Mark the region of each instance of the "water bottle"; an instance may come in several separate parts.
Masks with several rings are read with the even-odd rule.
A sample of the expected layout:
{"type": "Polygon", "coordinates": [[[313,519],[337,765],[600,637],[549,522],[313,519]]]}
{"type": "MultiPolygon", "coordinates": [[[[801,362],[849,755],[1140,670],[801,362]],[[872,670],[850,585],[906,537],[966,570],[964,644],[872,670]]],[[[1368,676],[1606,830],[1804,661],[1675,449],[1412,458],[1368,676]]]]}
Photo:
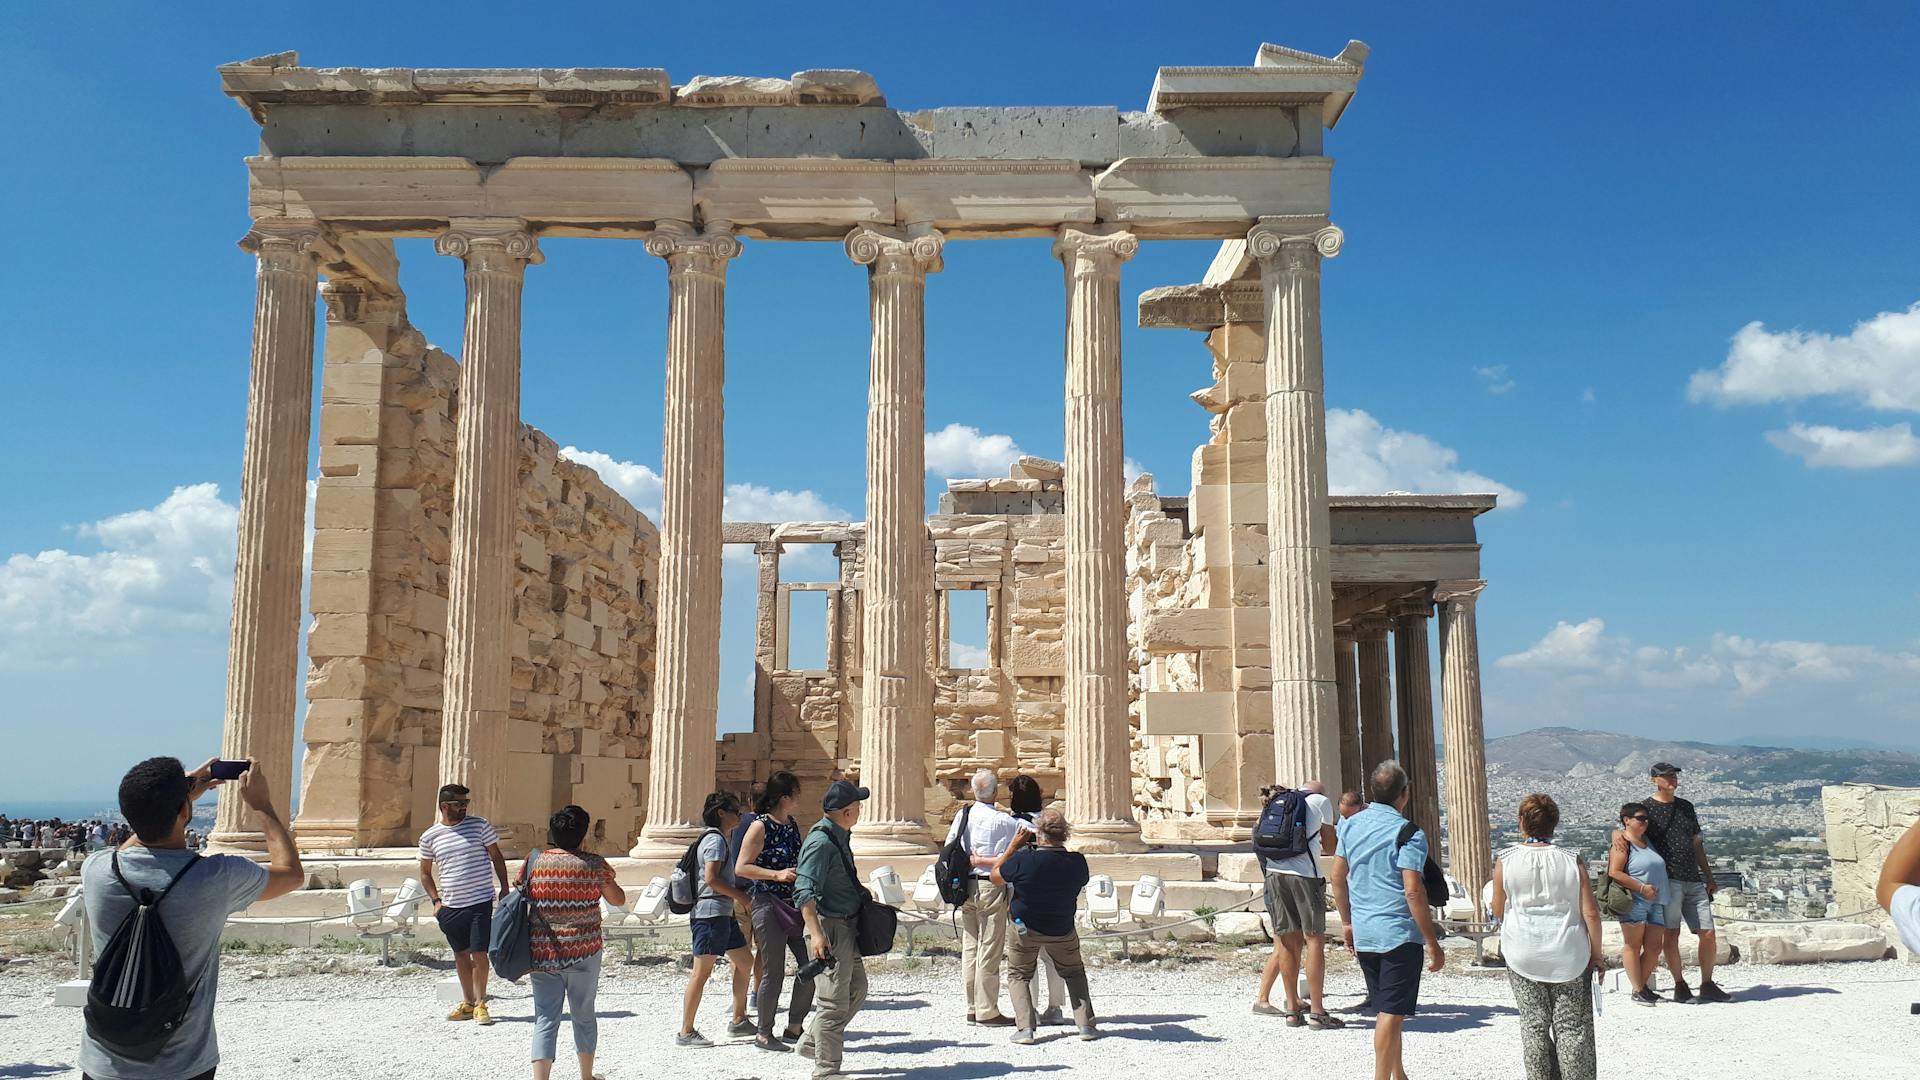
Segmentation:
{"type": "Polygon", "coordinates": [[[1012,921],[1017,934],[1021,936],[1025,936],[1029,932],[1023,920],[1018,917],[1014,917],[1012,921]]]}

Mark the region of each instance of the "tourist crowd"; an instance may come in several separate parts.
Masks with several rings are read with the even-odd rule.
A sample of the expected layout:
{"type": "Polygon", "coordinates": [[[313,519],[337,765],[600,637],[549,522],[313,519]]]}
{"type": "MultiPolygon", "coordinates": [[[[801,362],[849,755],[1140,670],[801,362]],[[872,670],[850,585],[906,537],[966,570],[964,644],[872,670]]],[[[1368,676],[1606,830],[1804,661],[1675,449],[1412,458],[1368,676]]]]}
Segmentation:
{"type": "MultiPolygon", "coordinates": [[[[1528,1080],[1593,1080],[1595,986],[1603,970],[1603,917],[1614,917],[1624,937],[1623,967],[1633,989],[1633,1001],[1723,1002],[1731,999],[1713,980],[1715,890],[1697,813],[1678,795],[1680,769],[1662,762],[1651,769],[1652,794],[1621,809],[1603,865],[1554,843],[1561,810],[1548,794],[1529,795],[1517,808],[1520,842],[1497,854],[1488,909],[1521,1019],[1521,1055],[1528,1080]],[[1697,994],[1682,977],[1679,931],[1682,924],[1699,939],[1697,994]],[[1656,993],[1656,970],[1664,960],[1671,977],[1671,998],[1656,993]]],[[[715,1045],[695,1025],[707,982],[723,956],[732,976],[726,1033],[772,1053],[811,1058],[815,1078],[840,1074],[847,1028],[856,1021],[868,992],[864,922],[874,902],[858,875],[850,843],[869,790],[841,779],[820,794],[821,817],[803,827],[807,802],[799,780],[777,771],[756,792],[750,806],[715,791],[704,803],[703,829],[681,865],[692,868],[687,885],[693,959],[674,1043],[700,1049],[715,1045]]],[[[212,1078],[219,1061],[212,1012],[218,991],[220,933],[228,915],[298,888],[306,881],[291,833],[279,818],[265,776],[249,769],[234,784],[265,838],[267,861],[190,851],[187,826],[195,799],[222,782],[165,757],[138,763],[122,781],[119,796],[127,833],[115,844],[109,831],[83,867],[84,898],[103,969],[112,969],[108,988],[97,969],[79,1063],[87,1078],[212,1078]],[[174,981],[192,990],[168,998],[165,978],[129,958],[123,924],[142,930],[156,914],[177,957],[174,981]]],[[[1258,979],[1253,1011],[1294,1027],[1340,1029],[1323,998],[1328,910],[1337,911],[1344,946],[1355,955],[1368,999],[1355,1012],[1372,1013],[1376,1080],[1405,1080],[1403,1041],[1407,1019],[1418,1014],[1422,975],[1444,967],[1435,892],[1445,889],[1429,838],[1406,817],[1412,782],[1392,760],[1377,765],[1362,792],[1345,792],[1336,806],[1317,782],[1270,792],[1254,837],[1265,871],[1264,899],[1274,946],[1258,979]]],[[[1081,1039],[1098,1038],[1076,907],[1090,876],[1085,856],[1068,848],[1073,826],[1058,809],[1045,808],[1037,781],[982,770],[971,781],[973,800],[954,817],[938,866],[953,868],[967,1024],[1011,1028],[1011,1042],[1034,1044],[1043,1025],[1066,1023],[1066,1006],[1081,1039]],[[1000,967],[1008,976],[1010,1013],[1000,1010],[1000,967]],[[1035,999],[1036,980],[1049,984],[1044,1011],[1035,999]]],[[[491,1025],[489,949],[499,902],[518,884],[525,890],[533,1003],[531,1061],[535,1080],[548,1080],[557,1056],[562,1017],[569,1017],[580,1077],[593,1080],[602,946],[601,904],[624,905],[625,894],[607,860],[584,850],[593,816],[571,804],[552,813],[545,844],[512,880],[493,825],[471,810],[471,792],[457,783],[438,792],[438,819],[419,839],[420,877],[454,957],[463,1000],[446,1019],[491,1025]]],[[[1909,949],[1920,949],[1920,824],[1909,830],[1886,860],[1878,893],[1909,949]]],[[[82,823],[0,823],[14,837],[66,836],[82,823]]],[[[152,950],[155,934],[132,933],[138,947],[152,950]]]]}
{"type": "MultiPolygon", "coordinates": [[[[58,818],[46,819],[12,819],[0,814],[0,848],[35,848],[45,850],[62,849],[77,853],[83,853],[118,846],[126,842],[134,833],[126,822],[112,822],[103,820],[67,821],[58,818]]],[[[186,834],[188,846],[195,849],[204,846],[204,838],[190,828],[186,834]]]]}

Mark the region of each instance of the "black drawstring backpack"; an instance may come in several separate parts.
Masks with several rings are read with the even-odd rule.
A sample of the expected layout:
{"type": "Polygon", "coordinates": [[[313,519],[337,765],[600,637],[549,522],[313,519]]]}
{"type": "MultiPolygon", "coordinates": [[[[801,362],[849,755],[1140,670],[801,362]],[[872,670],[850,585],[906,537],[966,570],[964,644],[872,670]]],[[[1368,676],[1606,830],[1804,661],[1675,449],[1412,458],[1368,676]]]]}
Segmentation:
{"type": "Polygon", "coordinates": [[[157,1056],[184,1020],[197,991],[198,982],[189,983],[177,949],[156,909],[201,859],[196,854],[161,894],[130,885],[121,873],[117,850],[112,857],[113,874],[139,905],[124,918],[98,956],[90,982],[84,1016],[88,1035],[115,1055],[144,1062],[157,1056]]]}

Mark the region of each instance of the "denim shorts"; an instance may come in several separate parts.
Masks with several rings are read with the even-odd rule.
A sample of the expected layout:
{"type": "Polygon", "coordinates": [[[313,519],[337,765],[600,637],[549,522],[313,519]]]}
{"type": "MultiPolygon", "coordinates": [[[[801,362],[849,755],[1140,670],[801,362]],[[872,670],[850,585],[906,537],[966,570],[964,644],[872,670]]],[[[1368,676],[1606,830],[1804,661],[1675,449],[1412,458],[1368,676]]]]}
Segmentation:
{"type": "Polygon", "coordinates": [[[692,938],[692,953],[697,956],[708,955],[719,956],[746,946],[746,940],[734,915],[724,915],[689,919],[692,938]]]}
{"type": "Polygon", "coordinates": [[[1667,927],[1666,914],[1666,907],[1664,903],[1655,902],[1636,896],[1629,912],[1619,917],[1619,922],[1624,925],[1645,924],[1663,928],[1667,927]]]}

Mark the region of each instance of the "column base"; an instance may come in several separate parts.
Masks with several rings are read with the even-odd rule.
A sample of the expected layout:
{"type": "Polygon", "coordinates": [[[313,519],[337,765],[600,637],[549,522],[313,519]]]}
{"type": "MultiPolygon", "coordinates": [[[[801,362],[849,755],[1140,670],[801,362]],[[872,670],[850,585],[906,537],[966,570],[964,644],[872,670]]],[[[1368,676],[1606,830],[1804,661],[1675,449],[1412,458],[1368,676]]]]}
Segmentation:
{"type": "Polygon", "coordinates": [[[685,853],[686,849],[706,831],[706,826],[697,824],[665,824],[643,827],[639,838],[629,854],[634,859],[677,860],[685,853]]]}
{"type": "Polygon", "coordinates": [[[928,824],[918,821],[878,821],[870,822],[863,820],[856,824],[852,834],[851,847],[855,855],[876,857],[929,854],[936,850],[934,838],[928,824]]]}
{"type": "Polygon", "coordinates": [[[1144,842],[1139,824],[1131,820],[1073,823],[1068,848],[1085,853],[1106,854],[1146,852],[1150,847],[1144,842]]]}
{"type": "Polygon", "coordinates": [[[211,853],[233,854],[250,856],[263,854],[268,850],[264,832],[254,831],[221,832],[217,831],[209,835],[206,845],[206,850],[211,853]]]}

